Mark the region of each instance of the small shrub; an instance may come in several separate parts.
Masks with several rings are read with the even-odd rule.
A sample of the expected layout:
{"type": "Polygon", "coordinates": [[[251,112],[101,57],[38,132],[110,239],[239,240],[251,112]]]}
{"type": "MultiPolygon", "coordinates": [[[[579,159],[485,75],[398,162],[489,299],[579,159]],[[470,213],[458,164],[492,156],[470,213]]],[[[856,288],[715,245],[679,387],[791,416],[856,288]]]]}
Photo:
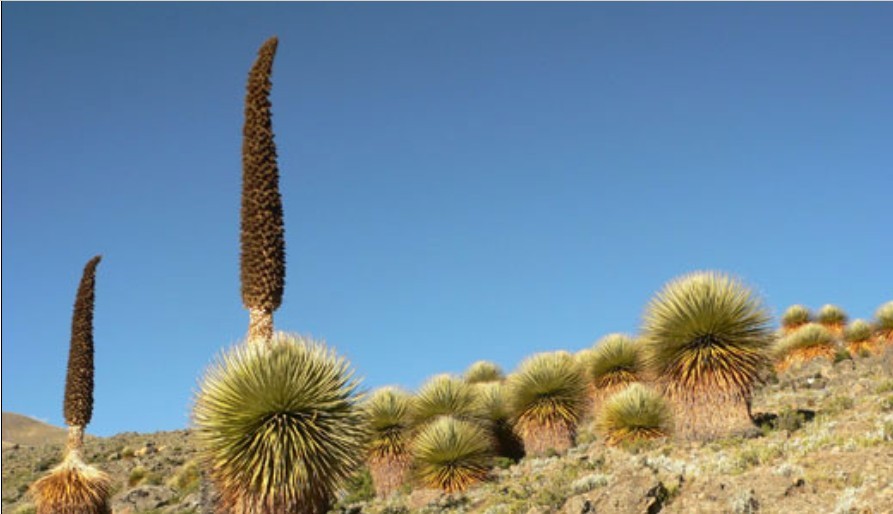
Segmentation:
{"type": "Polygon", "coordinates": [[[835,396],[824,402],[825,412],[831,414],[839,413],[850,409],[854,406],[854,402],[852,398],[847,396],[835,396]]]}
{"type": "Polygon", "coordinates": [[[135,466],[131,471],[128,478],[128,487],[134,487],[138,485],[145,479],[148,474],[148,470],[142,466],[135,466]]]}
{"type": "Polygon", "coordinates": [[[605,474],[596,473],[594,474],[587,475],[578,479],[571,483],[571,489],[574,494],[584,494],[597,488],[606,486],[608,483],[608,478],[605,474]]]}
{"type": "Polygon", "coordinates": [[[776,367],[779,372],[787,370],[790,366],[804,363],[816,358],[826,358],[833,361],[837,353],[834,343],[833,333],[824,326],[816,323],[811,323],[801,327],[792,333],[777,342],[774,350],[777,362],[776,367]]]}
{"type": "Polygon", "coordinates": [[[876,333],[879,339],[891,342],[893,342],[893,301],[890,301],[879,307],[875,313],[875,327],[876,333]]]}
{"type": "Polygon", "coordinates": [[[348,479],[344,488],[344,496],[339,500],[339,504],[343,505],[347,505],[360,502],[370,501],[377,495],[374,486],[372,476],[367,468],[363,468],[348,479]]]}
{"type": "Polygon", "coordinates": [[[168,484],[178,492],[182,496],[198,491],[201,483],[201,474],[200,469],[197,463],[194,461],[186,464],[179,469],[169,481],[168,484]]]}

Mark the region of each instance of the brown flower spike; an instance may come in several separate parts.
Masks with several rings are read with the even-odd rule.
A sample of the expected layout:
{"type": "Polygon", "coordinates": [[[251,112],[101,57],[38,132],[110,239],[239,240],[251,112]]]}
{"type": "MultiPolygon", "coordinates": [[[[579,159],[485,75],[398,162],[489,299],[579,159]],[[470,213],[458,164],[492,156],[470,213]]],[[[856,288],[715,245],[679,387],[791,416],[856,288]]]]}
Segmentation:
{"type": "Polygon", "coordinates": [[[78,289],[73,312],[70,344],[63,410],[67,425],[84,427],[91,421],[93,408],[94,364],[93,320],[95,281],[96,268],[102,257],[98,255],[86,263],[78,289]]]}
{"type": "Polygon", "coordinates": [[[269,340],[273,330],[273,313],[280,305],[284,289],[285,271],[285,252],[283,210],[278,185],[277,155],[272,127],[270,95],[272,66],[278,42],[277,37],[272,37],[263,44],[249,73],[246,96],[242,154],[243,168],[241,215],[241,290],[243,303],[250,313],[249,340],[269,340]]]}

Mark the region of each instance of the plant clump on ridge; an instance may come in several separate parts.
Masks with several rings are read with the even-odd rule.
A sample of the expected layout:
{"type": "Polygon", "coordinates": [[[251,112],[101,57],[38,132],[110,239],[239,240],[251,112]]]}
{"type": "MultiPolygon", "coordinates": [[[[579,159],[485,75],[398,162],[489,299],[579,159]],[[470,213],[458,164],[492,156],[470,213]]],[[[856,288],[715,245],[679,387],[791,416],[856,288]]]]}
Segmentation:
{"type": "Polygon", "coordinates": [[[102,257],[96,255],[85,265],[74,305],[63,410],[68,430],[68,437],[63,462],[31,486],[30,493],[34,500],[36,514],[106,514],[110,512],[109,500],[111,492],[111,481],[109,476],[100,470],[85,463],[83,459],[84,431],[93,416],[94,367],[93,314],[95,294],[95,271],[102,257]]]}
{"type": "Polygon", "coordinates": [[[363,406],[364,417],[370,432],[367,454],[367,461],[377,497],[386,497],[395,491],[406,482],[412,459],[410,451],[411,405],[411,396],[402,390],[391,387],[387,387],[376,390],[363,406]]]}
{"type": "Polygon", "coordinates": [[[523,441],[526,455],[541,456],[550,450],[561,453],[573,446],[578,424],[585,408],[586,383],[574,359],[569,353],[560,351],[534,355],[526,359],[508,379],[509,403],[517,432],[523,441]]]}
{"type": "Polygon", "coordinates": [[[486,478],[491,466],[492,457],[489,437],[482,427],[474,423],[456,419],[450,416],[442,416],[423,427],[414,439],[412,452],[416,463],[418,478],[424,486],[452,493],[462,491],[486,478]]]}
{"type": "Polygon", "coordinates": [[[848,318],[844,310],[837,306],[830,304],[826,304],[817,312],[816,321],[830,330],[833,335],[837,337],[842,335],[847,322],[848,318]]]}
{"type": "Polygon", "coordinates": [[[873,340],[873,332],[871,324],[862,319],[858,319],[851,322],[844,331],[844,339],[851,354],[855,355],[859,355],[865,352],[874,352],[877,346],[873,340]]]}
{"type": "Polygon", "coordinates": [[[646,366],[656,379],[659,387],[674,407],[675,433],[683,437],[695,438],[714,437],[753,426],[749,413],[753,388],[760,372],[770,361],[772,334],[769,326],[770,316],[760,300],[738,280],[718,272],[697,272],[672,280],[649,302],[643,320],[641,342],[646,366]]]}
{"type": "Polygon", "coordinates": [[[665,400],[658,393],[639,383],[635,383],[609,397],[600,408],[596,423],[597,428],[604,436],[607,444],[612,445],[635,442],[641,440],[661,438],[669,435],[671,428],[671,415],[669,407],[665,400]]]}
{"type": "Polygon", "coordinates": [[[776,368],[780,373],[795,365],[799,365],[817,358],[825,358],[832,360],[836,352],[833,334],[826,326],[816,323],[810,323],[778,341],[775,349],[776,359],[776,368]]]}
{"type": "Polygon", "coordinates": [[[875,313],[875,317],[876,337],[882,342],[893,343],[893,301],[884,304],[877,309],[875,313]]]}
{"type": "Polygon", "coordinates": [[[277,333],[268,345],[238,345],[221,354],[206,374],[196,399],[193,418],[204,461],[213,482],[218,487],[225,510],[236,514],[294,512],[325,512],[335,491],[360,464],[365,436],[361,411],[355,404],[357,383],[346,361],[320,343],[294,335],[277,333]]]}
{"type": "Polygon", "coordinates": [[[801,326],[806,324],[812,321],[812,315],[809,309],[802,305],[797,304],[789,307],[783,314],[781,318],[782,326],[782,333],[785,335],[792,332],[801,326]]]}

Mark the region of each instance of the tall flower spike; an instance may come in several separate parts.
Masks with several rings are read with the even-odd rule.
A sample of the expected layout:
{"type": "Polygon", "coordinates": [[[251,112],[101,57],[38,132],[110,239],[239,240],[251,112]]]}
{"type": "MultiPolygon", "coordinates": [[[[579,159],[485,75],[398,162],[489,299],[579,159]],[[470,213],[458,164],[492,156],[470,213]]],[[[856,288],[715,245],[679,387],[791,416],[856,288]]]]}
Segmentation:
{"type": "Polygon", "coordinates": [[[78,289],[73,311],[70,343],[63,410],[66,423],[70,426],[84,427],[91,421],[93,406],[94,366],[93,317],[95,290],[95,271],[102,257],[97,255],[86,263],[78,289]]]}
{"type": "Polygon", "coordinates": [[[273,313],[280,305],[284,289],[285,271],[285,246],[282,202],[278,187],[279,178],[276,149],[272,127],[270,95],[272,66],[278,42],[273,36],[263,44],[249,74],[246,94],[242,152],[243,174],[241,213],[241,290],[243,303],[250,313],[248,341],[269,341],[273,332],[273,313]]]}

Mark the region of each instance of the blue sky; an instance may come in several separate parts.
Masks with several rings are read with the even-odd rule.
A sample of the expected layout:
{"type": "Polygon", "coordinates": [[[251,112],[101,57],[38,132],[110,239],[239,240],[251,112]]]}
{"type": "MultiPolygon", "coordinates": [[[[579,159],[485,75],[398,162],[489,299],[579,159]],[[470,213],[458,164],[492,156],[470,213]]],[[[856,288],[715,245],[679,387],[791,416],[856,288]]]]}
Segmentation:
{"type": "Polygon", "coordinates": [[[435,372],[459,372],[476,359],[492,359],[510,371],[524,357],[543,350],[583,348],[610,331],[636,331],[646,301],[670,278],[697,269],[717,269],[740,275],[760,293],[776,314],[792,303],[839,303],[854,317],[869,317],[878,305],[893,298],[891,191],[893,187],[893,4],[663,4],[476,4],[132,3],[48,4],[3,3],[2,38],[2,364],[3,408],[62,424],[61,406],[72,302],[83,265],[96,252],[105,255],[98,272],[96,314],[96,407],[90,431],[99,435],[186,427],[196,381],[215,353],[239,340],[247,326],[238,284],[238,221],[242,104],[246,74],[260,44],[273,33],[280,38],[272,96],[286,218],[288,280],[276,327],[320,337],[349,357],[367,389],[392,383],[413,389],[435,372]]]}

